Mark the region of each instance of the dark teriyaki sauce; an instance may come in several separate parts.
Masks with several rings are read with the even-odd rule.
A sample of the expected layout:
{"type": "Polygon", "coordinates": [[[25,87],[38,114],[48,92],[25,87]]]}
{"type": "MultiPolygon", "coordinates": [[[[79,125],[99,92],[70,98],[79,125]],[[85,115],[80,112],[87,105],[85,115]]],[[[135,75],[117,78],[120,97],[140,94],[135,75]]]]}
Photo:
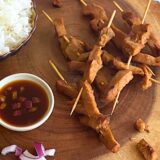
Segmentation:
{"type": "Polygon", "coordinates": [[[43,88],[39,85],[31,81],[25,80],[21,80],[19,81],[15,81],[4,86],[0,91],[0,118],[4,121],[12,125],[17,126],[28,126],[33,124],[39,121],[46,113],[48,109],[49,104],[47,95],[43,88]]]}

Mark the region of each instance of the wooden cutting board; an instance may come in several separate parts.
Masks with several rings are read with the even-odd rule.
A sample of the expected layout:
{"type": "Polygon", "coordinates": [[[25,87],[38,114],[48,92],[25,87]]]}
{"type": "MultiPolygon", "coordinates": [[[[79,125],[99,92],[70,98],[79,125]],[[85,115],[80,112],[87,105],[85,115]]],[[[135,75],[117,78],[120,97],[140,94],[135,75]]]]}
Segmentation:
{"type": "MultiPolygon", "coordinates": [[[[68,71],[66,61],[62,55],[60,50],[55,32],[50,23],[46,19],[40,10],[45,10],[52,18],[57,17],[64,17],[65,24],[68,32],[73,35],[93,45],[96,39],[96,37],[90,29],[88,19],[83,17],[81,13],[81,5],[78,0],[62,0],[64,5],[61,9],[53,8],[50,1],[44,0],[36,0],[38,16],[37,28],[30,41],[14,56],[10,57],[5,60],[0,62],[0,77],[1,79],[11,74],[22,72],[27,72],[35,74],[46,80],[53,90],[55,97],[55,105],[54,112],[46,123],[42,126],[32,131],[23,133],[13,132],[0,127],[0,149],[11,144],[16,144],[19,146],[32,150],[34,141],[42,141],[46,148],[56,148],[56,153],[55,160],[87,160],[91,159],[100,160],[119,160],[126,159],[135,160],[143,159],[137,151],[136,152],[135,144],[141,137],[145,137],[150,142],[160,151],[160,127],[159,129],[160,121],[160,109],[158,105],[160,101],[158,98],[160,95],[160,91],[158,92],[159,87],[155,86],[144,92],[140,89],[138,81],[134,81],[124,89],[121,95],[119,104],[113,117],[111,120],[111,127],[115,136],[122,146],[121,151],[117,154],[109,153],[99,140],[95,132],[85,127],[80,124],[75,114],[72,118],[69,115],[70,110],[66,105],[66,99],[57,93],[54,86],[58,77],[48,64],[48,60],[52,59],[69,82],[75,81],[79,78],[68,71]],[[141,117],[146,120],[149,119],[148,123],[151,130],[151,134],[139,134],[134,130],[133,125],[136,119],[141,117]],[[129,138],[134,136],[136,137],[135,141],[129,141],[129,138]]],[[[141,1],[137,0],[132,1],[128,0],[122,1],[118,0],[119,4],[125,9],[131,10],[141,15],[143,14],[148,0],[141,1]]],[[[154,30],[160,37],[160,23],[158,20],[160,17],[160,7],[157,3],[153,2],[146,21],[151,22],[154,26],[154,30]]],[[[108,15],[110,15],[115,8],[111,0],[94,0],[90,1],[101,5],[105,8],[108,15]]],[[[126,24],[122,21],[119,10],[114,23],[118,25],[122,30],[128,31],[126,24]]],[[[0,160],[14,160],[13,155],[5,157],[0,156],[0,160]]],[[[102,112],[107,114],[110,109],[102,109],[102,112]]],[[[49,160],[54,158],[48,158],[49,160]]]]}

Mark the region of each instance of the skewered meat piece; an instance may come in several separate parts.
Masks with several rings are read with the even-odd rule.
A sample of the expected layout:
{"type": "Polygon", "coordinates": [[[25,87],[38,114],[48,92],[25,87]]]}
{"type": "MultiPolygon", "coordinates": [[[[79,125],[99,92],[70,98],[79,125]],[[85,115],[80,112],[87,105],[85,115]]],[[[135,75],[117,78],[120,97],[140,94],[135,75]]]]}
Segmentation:
{"type": "Polygon", "coordinates": [[[107,104],[114,101],[119,92],[121,92],[124,87],[133,79],[133,75],[132,71],[126,70],[120,70],[122,71],[118,71],[111,81],[102,98],[102,101],[106,103],[104,104],[107,104]]]}
{"type": "Polygon", "coordinates": [[[159,57],[155,57],[147,54],[141,53],[139,53],[139,54],[133,57],[133,61],[148,65],[152,66],[156,66],[160,67],[160,55],[159,57]]]}
{"type": "Polygon", "coordinates": [[[119,152],[118,151],[120,147],[120,146],[113,136],[113,135],[109,126],[109,122],[107,121],[109,121],[107,117],[101,114],[95,117],[91,117],[89,118],[85,116],[84,117],[80,117],[80,121],[82,124],[87,126],[95,130],[99,135],[100,139],[108,149],[115,153],[115,152],[119,152]]]}
{"type": "MultiPolygon", "coordinates": [[[[90,116],[99,115],[100,113],[97,107],[97,106],[94,95],[91,85],[90,85],[86,80],[83,84],[84,89],[83,90],[81,98],[82,99],[81,104],[79,104],[76,108],[78,113],[82,113],[87,116],[90,117],[90,116]]],[[[77,90],[76,86],[69,84],[61,80],[58,80],[56,84],[56,87],[58,91],[64,95],[65,95],[73,99],[77,97],[78,93],[78,88],[77,90]]]]}
{"type": "Polygon", "coordinates": [[[88,63],[86,67],[86,69],[84,73],[83,79],[89,81],[87,82],[92,83],[94,80],[98,72],[102,67],[102,60],[101,56],[103,52],[102,50],[102,46],[103,48],[115,35],[111,28],[105,27],[104,27],[101,32],[99,38],[97,45],[96,44],[90,53],[88,59],[88,63]]]}
{"type": "MultiPolygon", "coordinates": [[[[126,21],[129,26],[137,25],[141,24],[141,19],[137,16],[131,12],[122,12],[122,18],[126,21]]],[[[152,52],[157,54],[158,56],[160,53],[160,39],[159,41],[153,33],[152,32],[148,41],[148,45],[152,51],[152,52]]]]}
{"type": "Polygon", "coordinates": [[[83,79],[89,81],[87,82],[92,83],[94,80],[96,76],[98,71],[102,68],[102,61],[101,57],[102,53],[101,47],[100,47],[96,45],[95,45],[89,56],[86,68],[84,74],[83,79]]]}
{"type": "Polygon", "coordinates": [[[143,81],[142,84],[142,89],[146,90],[147,89],[151,87],[152,85],[152,81],[151,80],[152,76],[152,72],[151,74],[146,67],[147,66],[142,66],[143,69],[145,74],[144,75],[143,81]]]}
{"type": "Polygon", "coordinates": [[[55,28],[59,39],[60,38],[64,36],[67,36],[67,32],[65,27],[63,18],[58,18],[54,20],[54,22],[55,28]]]}
{"type": "Polygon", "coordinates": [[[95,98],[94,93],[90,84],[86,81],[83,83],[83,90],[81,98],[82,99],[82,103],[83,109],[84,107],[86,112],[85,115],[89,117],[99,115],[100,113],[98,108],[96,102],[95,98]]]}
{"type": "Polygon", "coordinates": [[[102,47],[106,47],[105,46],[113,37],[115,37],[115,34],[111,28],[105,27],[101,30],[100,35],[100,36],[99,40],[98,45],[102,47]]]}
{"type": "MultiPolygon", "coordinates": [[[[110,69],[106,68],[103,67],[103,68],[99,70],[95,78],[94,83],[99,92],[101,92],[103,94],[105,89],[109,83],[112,76],[111,71],[110,69]]],[[[74,61],[70,61],[72,62],[69,62],[69,69],[74,72],[84,73],[86,65],[85,62],[74,61]]]]}
{"type": "Polygon", "coordinates": [[[88,52],[80,54],[78,58],[77,57],[77,61],[86,62],[88,59],[90,52],[88,52]]]}
{"type": "MultiPolygon", "coordinates": [[[[131,65],[130,66],[129,70],[132,71],[133,74],[140,75],[144,76],[142,84],[142,88],[145,90],[152,86],[152,84],[151,79],[152,75],[144,65],[140,67],[135,66],[131,65]]],[[[126,64],[119,59],[114,57],[115,56],[110,55],[107,51],[104,51],[104,53],[102,57],[103,63],[107,65],[109,64],[107,63],[112,63],[113,67],[119,70],[124,70],[122,69],[126,70],[128,69],[126,64]]],[[[141,54],[140,52],[137,56],[141,55],[141,54]]],[[[140,62],[143,63],[142,59],[140,62]]],[[[134,60],[137,62],[138,62],[138,60],[134,60]]],[[[146,54],[145,58],[147,56],[146,54]]]]}
{"type": "Polygon", "coordinates": [[[122,44],[124,44],[124,40],[127,36],[127,34],[122,31],[114,25],[112,23],[112,28],[115,34],[115,38],[114,36],[112,40],[113,41],[117,48],[121,50],[122,48],[122,44]]]}
{"type": "Polygon", "coordinates": [[[52,5],[55,7],[61,8],[63,5],[61,1],[62,0],[52,0],[52,5]]]}
{"type": "Polygon", "coordinates": [[[111,70],[107,68],[103,67],[100,71],[99,69],[99,72],[98,72],[96,77],[94,83],[96,87],[101,94],[104,94],[104,90],[106,89],[109,84],[110,81],[113,76],[112,75],[112,70],[111,70]]]}
{"type": "MultiPolygon", "coordinates": [[[[108,117],[105,116],[100,113],[96,103],[95,98],[91,85],[86,81],[83,84],[83,90],[81,98],[81,100],[78,104],[75,110],[76,112],[84,116],[80,116],[80,122],[84,125],[89,127],[93,129],[99,134],[100,138],[106,147],[112,151],[112,152],[116,152],[119,150],[120,146],[116,140],[115,139],[109,126],[109,121],[108,117]]],[[[66,82],[62,81],[60,82],[55,86],[61,89],[59,91],[63,94],[68,94],[71,98],[75,98],[76,97],[75,94],[79,94],[75,92],[75,87],[65,83],[66,82]],[[72,93],[74,94],[70,94],[70,90],[72,93]],[[68,85],[68,87],[66,86],[68,85]]]]}
{"type": "Polygon", "coordinates": [[[148,24],[140,24],[138,25],[134,25],[133,24],[132,29],[129,35],[130,36],[127,36],[124,40],[124,45],[122,47],[123,52],[132,56],[134,56],[138,54],[145,46],[145,45],[147,42],[150,36],[151,30],[151,26],[148,24]]]}
{"type": "MultiPolygon", "coordinates": [[[[150,55],[141,53],[137,54],[137,55],[133,57],[133,61],[148,65],[154,66],[158,66],[160,65],[160,61],[159,57],[154,57],[150,55]]],[[[114,43],[118,49],[122,49],[122,46],[124,42],[124,40],[126,36],[126,34],[113,25],[112,28],[114,32],[116,35],[117,36],[112,39],[114,43]]],[[[137,74],[138,73],[134,73],[134,71],[132,69],[132,65],[130,65],[130,70],[132,70],[133,71],[133,74],[137,74]]],[[[122,69],[126,69],[124,68],[127,67],[124,63],[123,67],[125,67],[122,69]]],[[[138,72],[141,74],[142,71],[138,72]]],[[[118,63],[119,65],[121,64],[119,63],[118,63]]],[[[137,72],[139,70],[138,68],[137,72]]],[[[114,61],[117,62],[119,61],[114,61]]]]}
{"type": "Polygon", "coordinates": [[[67,96],[72,99],[76,98],[77,94],[78,96],[78,91],[76,87],[76,85],[66,83],[66,82],[62,80],[58,80],[56,83],[56,87],[57,91],[66,96],[67,96]]]}
{"type": "Polygon", "coordinates": [[[116,140],[115,140],[113,135],[111,131],[109,126],[109,122],[108,118],[100,113],[96,103],[93,91],[91,85],[86,81],[85,80],[83,87],[84,89],[82,93],[82,105],[86,112],[85,116],[80,117],[80,122],[85,125],[92,128],[99,134],[102,141],[107,148],[114,152],[116,152],[118,151],[120,146],[116,140]]]}
{"type": "Polygon", "coordinates": [[[137,147],[139,151],[143,156],[146,160],[158,160],[158,155],[153,147],[149,144],[143,139],[141,140],[140,141],[137,145],[137,147]]]}
{"type": "Polygon", "coordinates": [[[59,38],[60,43],[62,51],[65,57],[70,60],[75,60],[79,57],[81,53],[83,53],[87,51],[85,47],[80,40],[77,39],[73,37],[69,38],[70,43],[69,41],[69,43],[67,42],[66,41],[64,38],[59,38]]]}
{"type": "MultiPolygon", "coordinates": [[[[112,76],[111,71],[110,69],[106,68],[103,67],[103,68],[99,70],[95,78],[94,83],[97,88],[99,92],[104,93],[104,89],[106,88],[112,76]]],[[[74,72],[84,73],[86,65],[86,63],[84,62],[75,61],[71,61],[70,63],[69,61],[69,69],[74,72]]]]}
{"type": "Polygon", "coordinates": [[[69,63],[68,61],[69,70],[73,72],[75,72],[84,73],[86,66],[85,62],[75,61],[70,61],[69,63]]]}
{"type": "Polygon", "coordinates": [[[100,6],[96,4],[88,4],[88,5],[83,7],[83,15],[88,16],[89,16],[93,19],[90,22],[91,27],[94,31],[98,32],[102,30],[101,29],[105,26],[106,26],[106,22],[108,19],[106,15],[106,13],[104,9],[100,6]]]}
{"type": "MultiPolygon", "coordinates": [[[[128,69],[127,64],[123,62],[119,59],[110,54],[106,51],[104,51],[104,54],[102,56],[103,63],[106,65],[108,65],[108,63],[112,63],[113,67],[119,70],[124,70],[128,69]]],[[[136,66],[130,65],[129,71],[130,70],[131,70],[133,74],[144,75],[144,72],[142,68],[136,66]]]]}
{"type": "Polygon", "coordinates": [[[76,60],[79,56],[81,53],[85,53],[85,52],[89,51],[88,45],[87,45],[80,40],[74,37],[70,36],[68,36],[68,35],[65,28],[63,18],[58,18],[60,19],[55,19],[54,24],[55,24],[55,28],[58,36],[62,51],[65,57],[69,59],[70,60],[76,60]]]}
{"type": "MultiPolygon", "coordinates": [[[[148,65],[153,66],[160,66],[160,59],[159,57],[155,57],[148,54],[140,53],[138,54],[137,55],[133,57],[133,61],[148,65]]],[[[112,28],[114,32],[116,35],[112,40],[118,49],[122,49],[122,46],[124,42],[124,40],[126,36],[126,34],[117,28],[118,27],[112,26],[112,28]]],[[[130,67],[132,67],[131,64],[130,67]]],[[[134,75],[134,72],[133,73],[134,75]]]]}

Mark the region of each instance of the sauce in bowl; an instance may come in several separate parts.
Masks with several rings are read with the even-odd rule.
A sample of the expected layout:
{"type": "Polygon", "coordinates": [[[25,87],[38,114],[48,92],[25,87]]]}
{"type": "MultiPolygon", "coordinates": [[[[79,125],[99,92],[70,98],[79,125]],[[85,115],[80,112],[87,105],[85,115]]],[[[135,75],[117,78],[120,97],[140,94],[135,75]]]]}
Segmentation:
{"type": "Polygon", "coordinates": [[[2,120],[14,126],[28,126],[34,124],[44,117],[44,116],[48,110],[49,102],[47,94],[43,88],[40,85],[28,80],[18,80],[10,83],[9,83],[2,88],[0,92],[0,116],[2,120]]]}

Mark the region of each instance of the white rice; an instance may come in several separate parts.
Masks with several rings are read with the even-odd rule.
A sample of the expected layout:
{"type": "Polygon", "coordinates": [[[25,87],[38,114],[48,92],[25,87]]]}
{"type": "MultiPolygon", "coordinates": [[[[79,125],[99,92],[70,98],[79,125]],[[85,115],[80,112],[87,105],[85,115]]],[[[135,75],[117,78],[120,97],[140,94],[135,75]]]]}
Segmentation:
{"type": "Polygon", "coordinates": [[[30,0],[0,0],[0,55],[2,55],[14,49],[22,43],[28,36],[32,29],[32,25],[28,22],[30,22],[30,18],[32,15],[32,1],[30,0]]]}

